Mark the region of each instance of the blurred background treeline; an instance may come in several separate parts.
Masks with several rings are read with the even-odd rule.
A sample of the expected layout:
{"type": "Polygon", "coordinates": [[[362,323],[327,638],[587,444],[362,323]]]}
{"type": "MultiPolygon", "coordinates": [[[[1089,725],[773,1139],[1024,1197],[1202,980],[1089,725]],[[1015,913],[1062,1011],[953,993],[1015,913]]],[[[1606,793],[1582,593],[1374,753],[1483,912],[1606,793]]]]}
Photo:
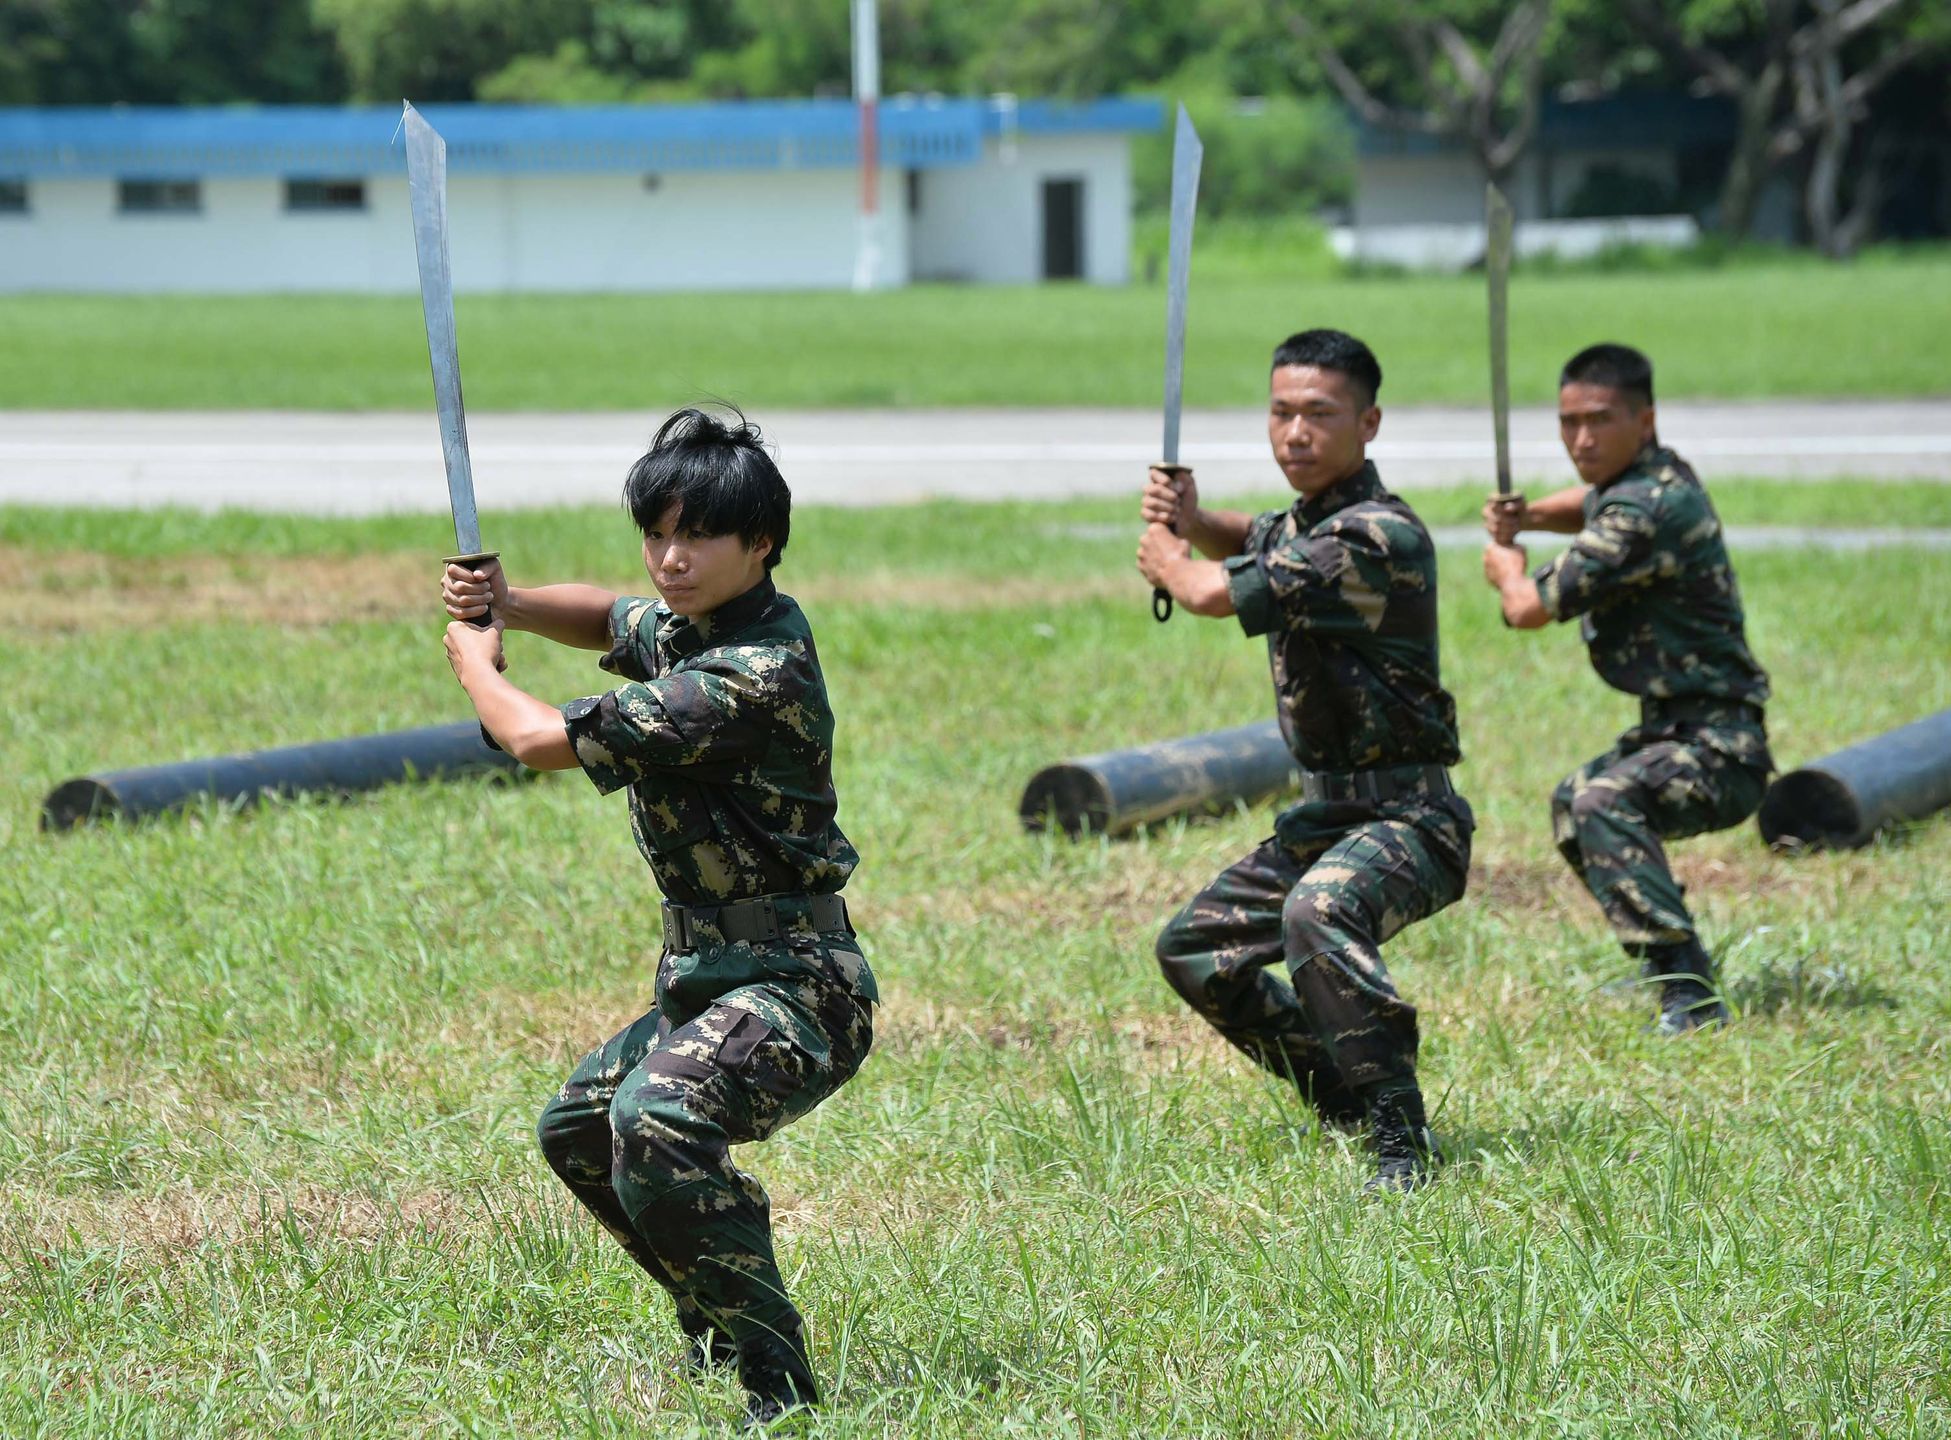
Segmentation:
{"type": "MultiPolygon", "coordinates": [[[[1186,100],[1208,145],[1201,212],[1250,247],[1257,221],[1345,215],[1363,135],[1434,138],[1469,149],[1489,177],[1509,176],[1536,134],[1541,108],[1616,94],[1717,97],[1732,116],[1733,138],[1697,182],[1701,220],[1723,248],[1749,237],[1765,191],[1793,187],[1799,241],[1836,256],[1875,240],[1941,238],[1951,221],[1951,4],[1932,0],[1315,0],[1304,8],[1281,0],[881,0],[884,93],[1073,96],[1147,92],[1186,100]]],[[[465,100],[584,104],[847,94],[850,38],[847,0],[0,0],[0,105],[320,103],[465,100]]],[[[1134,158],[1142,252],[1165,199],[1170,143],[1163,133],[1140,144],[1134,158]]],[[[1635,193],[1635,176],[1619,176],[1572,213],[1649,213],[1696,197],[1635,193]]]]}

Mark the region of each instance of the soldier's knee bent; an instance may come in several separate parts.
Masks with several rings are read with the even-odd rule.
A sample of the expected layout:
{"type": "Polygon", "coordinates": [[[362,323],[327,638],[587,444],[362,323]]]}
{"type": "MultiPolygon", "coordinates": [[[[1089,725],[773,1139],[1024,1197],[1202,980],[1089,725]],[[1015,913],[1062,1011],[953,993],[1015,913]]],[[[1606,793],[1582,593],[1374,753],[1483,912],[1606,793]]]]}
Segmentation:
{"type": "Polygon", "coordinates": [[[610,1129],[614,1139],[613,1189],[634,1221],[649,1212],[665,1209],[670,1196],[693,1185],[702,1174],[715,1171],[714,1157],[724,1144],[723,1132],[698,1116],[675,1091],[652,1086],[639,1086],[620,1089],[610,1108],[610,1129]]]}
{"type": "Polygon", "coordinates": [[[1551,810],[1554,820],[1571,818],[1573,810],[1573,804],[1576,792],[1575,786],[1578,778],[1575,774],[1567,777],[1554,788],[1550,802],[1551,810]]]}
{"type": "Polygon", "coordinates": [[[1344,948],[1350,943],[1350,930],[1361,926],[1359,911],[1348,898],[1328,891],[1301,886],[1289,895],[1283,906],[1282,919],[1283,934],[1289,959],[1303,959],[1344,948]]]}
{"type": "Polygon", "coordinates": [[[588,1117],[564,1102],[561,1096],[554,1096],[542,1109],[536,1124],[536,1140],[545,1161],[558,1176],[569,1181],[600,1179],[607,1169],[606,1156],[609,1140],[607,1127],[598,1122],[592,1124],[588,1117]]]}
{"type": "Polygon", "coordinates": [[[1184,987],[1181,982],[1190,978],[1188,973],[1196,956],[1200,954],[1201,948],[1186,922],[1186,912],[1181,911],[1160,931],[1155,941],[1154,951],[1157,962],[1167,981],[1184,994],[1184,987]]]}
{"type": "Polygon", "coordinates": [[[1606,822],[1635,818],[1639,812],[1639,804],[1630,793],[1607,786],[1588,786],[1570,799],[1569,811],[1570,821],[1575,828],[1582,830],[1596,822],[1606,822]]]}

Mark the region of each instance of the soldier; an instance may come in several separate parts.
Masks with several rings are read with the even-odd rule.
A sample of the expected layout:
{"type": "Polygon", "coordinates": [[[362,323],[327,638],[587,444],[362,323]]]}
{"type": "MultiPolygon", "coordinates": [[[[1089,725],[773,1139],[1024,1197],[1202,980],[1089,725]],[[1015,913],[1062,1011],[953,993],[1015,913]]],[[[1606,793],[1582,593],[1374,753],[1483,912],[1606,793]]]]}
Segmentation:
{"type": "Polygon", "coordinates": [[[1138,569],[1193,614],[1237,618],[1247,635],[1266,635],[1281,731],[1305,774],[1303,801],[1277,817],[1273,836],[1223,872],[1170,921],[1157,941],[1156,956],[1170,985],[1225,1038],[1266,1069],[1292,1080],[1328,1124],[1368,1124],[1378,1167],[1364,1187],[1371,1193],[1415,1188],[1439,1161],[1416,1076],[1417,1016],[1387,975],[1379,946],[1406,927],[1463,895],[1475,819],[1446,772],[1459,758],[1454,703],[1438,679],[1436,557],[1429,534],[1409,506],[1384,488],[1364,449],[1378,432],[1380,367],[1366,344],[1335,330],[1313,330],[1290,336],[1272,354],[1268,432],[1274,458],[1298,498],[1289,509],[1258,515],[1204,509],[1190,470],[1153,468],[1144,493],[1138,569]],[[1283,961],[1292,985],[1272,972],[1283,961]]]}
{"type": "Polygon", "coordinates": [[[1659,985],[1658,1032],[1677,1036],[1727,1019],[1712,965],[1666,860],[1661,841],[1726,828],[1755,813],[1771,769],[1762,708],[1770,686],[1748,648],[1739,593],[1714,508],[1691,467],[1658,441],[1650,361],[1631,347],[1600,343],[1573,356],[1560,375],[1561,438],[1583,483],[1529,505],[1519,496],[1492,499],[1486,506],[1485,577],[1499,591],[1505,623],[1524,630],[1579,616],[1592,664],[1608,685],[1640,697],[1640,723],[1560,783],[1551,799],[1557,847],[1597,900],[1628,952],[1659,985]],[[1567,551],[1532,574],[1516,535],[1526,529],[1576,534],[1567,551]]]}
{"type": "Polygon", "coordinates": [[[839,895],[858,859],[838,825],[830,768],[834,723],[807,618],[770,578],[788,542],[790,494],[753,426],[687,409],[668,419],[624,483],[624,503],[643,534],[642,557],[660,599],[628,598],[589,585],[508,586],[498,564],[445,570],[448,657],[487,731],[527,766],[584,770],[601,794],[627,787],[634,838],[663,896],[664,943],[650,1008],[583,1060],[542,1112],[537,1133],[546,1161],[637,1264],[673,1297],[693,1368],[735,1363],[753,1425],[817,1400],[802,1327],[775,1260],[765,1190],[731,1162],[728,1145],[762,1138],[813,1109],[855,1073],[870,1047],[876,988],[839,895]],[[621,683],[607,693],[556,706],[523,693],[500,674],[503,625],[595,651],[621,683]],[[458,623],[492,610],[492,630],[458,623]]]}

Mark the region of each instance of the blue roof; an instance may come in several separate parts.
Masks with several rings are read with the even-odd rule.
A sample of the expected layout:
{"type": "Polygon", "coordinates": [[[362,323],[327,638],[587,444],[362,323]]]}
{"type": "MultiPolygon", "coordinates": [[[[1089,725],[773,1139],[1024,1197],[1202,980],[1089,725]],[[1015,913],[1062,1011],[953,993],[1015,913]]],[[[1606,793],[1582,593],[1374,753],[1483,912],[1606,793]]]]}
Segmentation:
{"type": "MultiPolygon", "coordinates": [[[[858,111],[850,99],[813,99],[674,105],[568,107],[468,104],[427,105],[422,111],[447,142],[449,169],[456,172],[755,170],[848,167],[858,164],[858,111]]],[[[0,176],[184,176],[261,174],[355,176],[404,170],[397,107],[0,108],[0,176]]],[[[1151,99],[1113,98],[1073,103],[996,99],[891,97],[880,104],[880,159],[890,167],[929,168],[970,164],[980,157],[983,139],[1013,128],[1024,135],[1154,131],[1163,124],[1163,105],[1151,99]]]]}

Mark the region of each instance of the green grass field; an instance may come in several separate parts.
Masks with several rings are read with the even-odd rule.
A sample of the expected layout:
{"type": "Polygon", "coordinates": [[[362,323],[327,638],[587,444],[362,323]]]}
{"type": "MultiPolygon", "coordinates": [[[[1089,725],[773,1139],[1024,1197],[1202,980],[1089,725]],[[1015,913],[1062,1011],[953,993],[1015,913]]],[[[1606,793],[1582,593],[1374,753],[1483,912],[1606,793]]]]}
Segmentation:
{"type": "MultiPolygon", "coordinates": [[[[876,1052],[854,1085],[745,1160],[766,1180],[831,1406],[808,1430],[828,1436],[1942,1436],[1951,1407],[1949,823],[1942,817],[1859,854],[1771,857],[1748,827],[1675,847],[1741,1017],[1727,1034],[1671,1045],[1640,1033],[1651,1006],[1547,840],[1546,790],[1628,721],[1629,705],[1590,674],[1573,633],[1507,634],[1468,550],[1445,553],[1445,666],[1465,724],[1461,783],[1481,819],[1470,897],[1391,946],[1392,969],[1424,1013],[1423,1076],[1454,1163],[1434,1188],[1400,1203],[1362,1203],[1359,1142],[1307,1132],[1293,1102],[1190,1021],[1155,973],[1150,938],[1177,901],[1267,832],[1264,812],[1081,845],[1021,834],[1013,810],[1026,775],[1060,755],[1258,718],[1269,710],[1262,648],[1218,622],[1152,623],[1120,524],[1129,505],[951,506],[803,513],[779,577],[813,615],[839,714],[842,820],[865,857],[850,895],[885,993],[876,1052]]],[[[717,1433],[738,1406],[730,1382],[694,1387],[664,1373],[678,1336],[660,1301],[543,1171],[529,1128],[544,1096],[582,1051],[645,1004],[659,926],[621,807],[571,774],[513,786],[461,784],[49,837],[33,824],[45,789],[82,771],[463,717],[430,610],[440,519],[334,522],[0,510],[0,663],[8,676],[0,849],[0,1432],[10,1436],[624,1436],[717,1433]]],[[[1757,650],[1777,682],[1770,729],[1786,765],[1951,703],[1951,565],[1922,550],[1859,555],[1737,554],[1757,650]]],[[[517,579],[577,576],[634,588],[634,537],[608,510],[538,513],[507,553],[517,579]]],[[[1822,520],[1834,509],[1943,524],[1944,489],[1725,484],[1715,488],[1729,520],[1822,520]]],[[[513,637],[516,676],[550,696],[596,688],[589,659],[513,637]]],[[[1461,491],[1422,501],[1431,520],[1467,518],[1477,500],[1461,491]]]]}
{"type": "MultiPolygon", "coordinates": [[[[921,287],[864,297],[838,293],[462,297],[458,317],[468,401],[477,409],[645,409],[719,396],[753,407],[1156,405],[1163,292],[1156,283],[1119,287],[921,287]]],[[[1513,392],[1519,404],[1548,400],[1562,360],[1598,338],[1628,340],[1656,356],[1662,395],[1674,398],[1944,395],[1949,389],[1941,339],[1951,324],[1951,251],[1880,254],[1846,267],[1766,255],[1715,268],[1616,273],[1593,269],[1518,274],[1511,293],[1513,392]]],[[[418,302],[413,296],[140,297],[0,296],[0,408],[425,409],[431,396],[418,302]]],[[[1369,340],[1385,363],[1384,403],[1483,403],[1487,391],[1482,277],[1344,277],[1305,247],[1287,265],[1264,233],[1223,238],[1194,259],[1186,398],[1195,407],[1261,403],[1270,348],[1287,331],[1324,324],[1349,329],[1369,340]]]]}

